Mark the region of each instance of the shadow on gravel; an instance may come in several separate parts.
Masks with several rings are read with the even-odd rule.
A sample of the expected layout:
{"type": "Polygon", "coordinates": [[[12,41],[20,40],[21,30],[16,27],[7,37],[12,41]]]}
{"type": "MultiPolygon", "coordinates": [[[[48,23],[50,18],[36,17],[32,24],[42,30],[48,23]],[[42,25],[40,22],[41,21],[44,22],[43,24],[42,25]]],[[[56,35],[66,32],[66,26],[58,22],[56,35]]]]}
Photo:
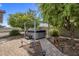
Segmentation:
{"type": "Polygon", "coordinates": [[[35,45],[36,43],[35,48],[34,48],[32,44],[34,43],[31,43],[27,45],[23,46],[23,47],[27,52],[28,50],[28,53],[32,56],[44,56],[42,54],[42,50],[40,42],[36,42],[35,45]]]}

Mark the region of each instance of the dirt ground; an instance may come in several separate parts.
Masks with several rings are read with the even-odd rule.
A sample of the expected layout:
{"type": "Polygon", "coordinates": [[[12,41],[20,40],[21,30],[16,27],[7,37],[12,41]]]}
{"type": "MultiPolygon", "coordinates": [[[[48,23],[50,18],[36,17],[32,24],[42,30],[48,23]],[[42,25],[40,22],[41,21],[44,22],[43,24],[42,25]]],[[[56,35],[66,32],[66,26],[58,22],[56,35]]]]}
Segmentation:
{"type": "Polygon", "coordinates": [[[0,39],[0,56],[40,56],[41,54],[41,49],[42,51],[41,46],[39,41],[36,41],[35,46],[35,48],[32,47],[32,43],[29,43],[32,41],[27,40],[22,37],[21,39],[21,37],[17,38],[19,37],[13,38],[11,37],[10,39],[9,37],[7,38],[0,39]],[[23,43],[23,44],[22,45],[22,43],[23,43]]]}
{"type": "Polygon", "coordinates": [[[48,40],[53,44],[63,53],[70,56],[79,56],[79,39],[75,40],[77,39],[72,40],[67,38],[62,38],[58,37],[60,38],[53,38],[48,40]]]}
{"type": "Polygon", "coordinates": [[[13,40],[1,43],[0,46],[0,56],[29,56],[29,53],[25,50],[23,48],[19,48],[21,45],[21,40],[23,40],[23,38],[18,39],[14,40],[13,40]]]}

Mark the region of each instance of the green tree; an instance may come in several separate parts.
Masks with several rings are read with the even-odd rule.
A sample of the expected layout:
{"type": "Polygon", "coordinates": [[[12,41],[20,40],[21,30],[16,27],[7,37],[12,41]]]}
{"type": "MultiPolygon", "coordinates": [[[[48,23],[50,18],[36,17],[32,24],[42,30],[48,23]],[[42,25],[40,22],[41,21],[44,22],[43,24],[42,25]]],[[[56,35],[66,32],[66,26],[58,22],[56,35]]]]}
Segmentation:
{"type": "Polygon", "coordinates": [[[79,10],[79,5],[77,4],[64,4],[64,9],[62,17],[63,16],[62,20],[63,18],[64,21],[62,25],[65,25],[63,26],[68,32],[69,30],[69,32],[71,36],[71,40],[72,38],[71,42],[74,46],[74,40],[73,42],[74,37],[74,33],[75,29],[79,29],[79,23],[78,25],[79,21],[79,16],[78,18],[79,12],[78,14],[79,10]]]}
{"type": "Polygon", "coordinates": [[[59,17],[58,16],[62,13],[59,13],[63,10],[59,7],[61,7],[61,4],[57,4],[53,3],[55,4],[41,4],[39,5],[41,13],[43,16],[43,18],[45,22],[49,22],[51,24],[49,25],[57,26],[58,24],[57,23],[59,19],[59,17]]]}
{"type": "MultiPolygon", "coordinates": [[[[53,28],[57,28],[55,29],[60,28],[61,21],[60,23],[61,17],[60,17],[62,9],[63,8],[59,8],[62,7],[62,4],[57,4],[53,3],[55,4],[39,4],[39,8],[41,12],[41,14],[43,18],[44,22],[47,22],[49,26],[48,27],[48,31],[50,29],[50,25],[54,26],[53,27],[53,28]]],[[[48,34],[49,34],[49,33],[48,32],[48,34]]]]}
{"type": "Polygon", "coordinates": [[[69,4],[63,3],[65,4],[60,3],[58,4],[39,4],[39,7],[44,20],[44,21],[48,21],[50,25],[54,26],[53,27],[54,29],[54,27],[59,29],[60,28],[64,28],[70,32],[71,36],[71,38],[73,38],[74,28],[79,28],[79,23],[78,25],[79,21],[79,16],[78,18],[79,12],[78,14],[79,10],[79,5],[77,4],[69,4]],[[64,25],[64,26],[63,27],[63,25],[64,25]]]}
{"type": "Polygon", "coordinates": [[[37,27],[39,23],[39,18],[38,18],[33,10],[29,9],[26,13],[22,13],[10,14],[9,19],[9,24],[13,27],[17,27],[23,29],[24,29],[24,23],[25,23],[27,30],[29,28],[33,28],[34,27],[33,24],[34,26],[34,21],[35,19],[37,23],[37,27]]]}

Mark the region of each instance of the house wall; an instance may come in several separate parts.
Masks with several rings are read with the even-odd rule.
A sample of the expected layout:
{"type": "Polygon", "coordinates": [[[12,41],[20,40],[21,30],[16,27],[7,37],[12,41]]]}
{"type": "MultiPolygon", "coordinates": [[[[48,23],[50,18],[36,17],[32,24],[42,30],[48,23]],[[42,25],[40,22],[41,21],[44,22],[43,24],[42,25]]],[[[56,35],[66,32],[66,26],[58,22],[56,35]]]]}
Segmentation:
{"type": "Polygon", "coordinates": [[[2,23],[3,19],[3,14],[6,12],[4,10],[0,10],[0,23],[2,23]]]}
{"type": "Polygon", "coordinates": [[[4,14],[0,13],[0,23],[2,23],[3,19],[3,15],[4,14]]]}

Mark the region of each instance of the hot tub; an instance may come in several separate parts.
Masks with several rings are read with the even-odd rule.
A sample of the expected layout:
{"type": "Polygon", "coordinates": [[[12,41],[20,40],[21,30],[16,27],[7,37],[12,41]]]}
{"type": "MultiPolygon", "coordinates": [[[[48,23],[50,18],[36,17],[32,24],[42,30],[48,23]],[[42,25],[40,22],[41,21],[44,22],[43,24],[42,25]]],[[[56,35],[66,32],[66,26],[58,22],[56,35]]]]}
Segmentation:
{"type": "MultiPolygon", "coordinates": [[[[46,31],[44,30],[36,30],[36,39],[41,39],[46,37],[46,31]]],[[[34,39],[34,30],[28,30],[28,34],[30,39],[34,39]]]]}

